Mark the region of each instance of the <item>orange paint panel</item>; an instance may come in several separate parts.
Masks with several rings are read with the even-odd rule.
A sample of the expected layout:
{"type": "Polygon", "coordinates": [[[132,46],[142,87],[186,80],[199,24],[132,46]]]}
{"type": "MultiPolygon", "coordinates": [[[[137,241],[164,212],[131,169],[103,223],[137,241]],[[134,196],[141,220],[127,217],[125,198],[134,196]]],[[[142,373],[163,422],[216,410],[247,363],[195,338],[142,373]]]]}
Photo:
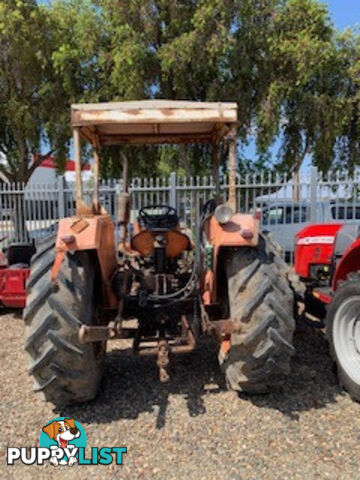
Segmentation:
{"type": "Polygon", "coordinates": [[[191,244],[189,239],[186,235],[176,231],[169,231],[167,237],[167,243],[166,252],[169,257],[174,258],[180,255],[184,251],[191,248],[191,244]]]}
{"type": "Polygon", "coordinates": [[[213,290],[214,279],[214,275],[213,271],[209,270],[208,270],[205,275],[204,281],[203,284],[203,293],[202,297],[203,299],[204,305],[210,305],[211,303],[211,293],[213,290]]]}
{"type": "Polygon", "coordinates": [[[134,236],[131,243],[131,247],[143,256],[148,256],[153,254],[155,238],[157,235],[161,235],[165,238],[166,246],[166,254],[168,257],[175,258],[181,254],[185,250],[191,248],[191,244],[189,239],[186,235],[176,231],[176,230],[159,233],[143,230],[134,236]]]}
{"type": "Polygon", "coordinates": [[[154,249],[154,239],[152,234],[148,231],[143,230],[145,231],[141,231],[132,238],[131,243],[131,247],[134,251],[135,250],[145,257],[151,255],[154,249]]]}
{"type": "Polygon", "coordinates": [[[221,342],[220,348],[223,353],[226,354],[228,353],[231,347],[231,341],[230,339],[226,339],[221,342]]]}
{"type": "Polygon", "coordinates": [[[56,251],[60,252],[90,250],[96,250],[101,270],[105,306],[110,307],[116,307],[117,301],[112,290],[111,277],[117,265],[117,261],[114,234],[114,223],[108,215],[96,215],[92,216],[64,218],[60,220],[58,230],[56,245],[56,251]],[[89,224],[86,228],[76,233],[73,228],[74,224],[77,224],[84,219],[89,224]],[[74,241],[70,244],[62,241],[61,238],[70,235],[74,236],[74,241]]]}
{"type": "Polygon", "coordinates": [[[253,217],[252,215],[234,214],[229,222],[223,225],[220,225],[214,216],[211,217],[205,229],[209,242],[217,246],[257,246],[258,242],[259,224],[259,220],[253,217]],[[253,234],[253,239],[245,239],[241,234],[241,230],[250,230],[253,234]]]}
{"type": "Polygon", "coordinates": [[[223,225],[219,224],[214,215],[210,218],[205,226],[205,232],[209,241],[213,246],[213,278],[211,282],[205,290],[207,294],[203,299],[207,305],[216,303],[220,300],[217,297],[217,264],[220,247],[255,247],[258,245],[260,220],[252,215],[240,214],[234,214],[229,222],[223,225]],[[246,239],[240,234],[244,230],[254,233],[252,239],[246,239]]]}

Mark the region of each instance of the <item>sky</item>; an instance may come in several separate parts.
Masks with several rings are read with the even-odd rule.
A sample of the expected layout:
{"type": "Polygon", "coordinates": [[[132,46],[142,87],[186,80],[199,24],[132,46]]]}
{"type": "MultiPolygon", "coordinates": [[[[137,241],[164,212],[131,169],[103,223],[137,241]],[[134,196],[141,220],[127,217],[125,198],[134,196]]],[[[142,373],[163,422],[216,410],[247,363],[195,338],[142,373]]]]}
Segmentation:
{"type": "Polygon", "coordinates": [[[357,23],[360,27],[360,0],[324,0],[324,3],[328,4],[329,10],[335,25],[338,29],[342,30],[347,27],[352,26],[353,28],[357,23]]]}

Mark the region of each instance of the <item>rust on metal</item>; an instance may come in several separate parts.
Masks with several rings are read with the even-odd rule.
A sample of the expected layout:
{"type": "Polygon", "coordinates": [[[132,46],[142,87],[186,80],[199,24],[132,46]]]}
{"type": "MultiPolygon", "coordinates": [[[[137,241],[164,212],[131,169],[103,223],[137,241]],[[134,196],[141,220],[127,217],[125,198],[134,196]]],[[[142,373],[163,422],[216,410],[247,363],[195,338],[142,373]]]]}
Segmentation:
{"type": "MultiPolygon", "coordinates": [[[[193,352],[195,348],[195,344],[190,344],[172,345],[170,342],[170,348],[172,353],[177,354],[181,354],[193,352]]],[[[155,347],[139,347],[137,354],[141,356],[154,356],[158,354],[159,347],[157,346],[155,347]]]]}
{"type": "Polygon", "coordinates": [[[141,112],[141,110],[139,109],[128,109],[127,112],[129,115],[133,115],[135,116],[140,114],[141,112]]]}
{"type": "MultiPolygon", "coordinates": [[[[176,338],[166,338],[171,352],[176,354],[189,353],[193,351],[196,347],[196,341],[195,337],[190,328],[185,315],[183,315],[181,321],[182,319],[182,325],[185,332],[183,336],[176,338]]],[[[153,347],[143,346],[137,345],[135,353],[143,356],[154,355],[158,355],[159,345],[153,347]]],[[[146,341],[149,342],[159,340],[156,338],[147,338],[146,341]]]]}
{"type": "Polygon", "coordinates": [[[149,144],[179,144],[200,143],[209,144],[213,143],[212,132],[208,134],[175,134],[170,135],[168,134],[144,134],[140,135],[136,134],[128,135],[116,135],[102,134],[100,135],[101,143],[105,146],[128,144],[138,145],[149,144]]]}
{"type": "Polygon", "coordinates": [[[236,330],[238,333],[239,328],[235,321],[231,319],[224,319],[226,320],[211,321],[211,329],[209,333],[213,333],[216,339],[219,343],[222,353],[226,355],[229,351],[231,347],[231,334],[236,330]]]}
{"type": "Polygon", "coordinates": [[[218,336],[222,337],[228,335],[232,333],[236,330],[236,326],[235,322],[231,319],[223,319],[225,320],[210,321],[212,331],[218,336]]]}
{"type": "Polygon", "coordinates": [[[115,339],[130,339],[135,337],[137,330],[136,328],[121,328],[119,331],[116,327],[115,322],[109,322],[108,326],[89,326],[84,324],[80,327],[78,332],[78,336],[80,343],[90,343],[94,342],[110,340],[115,339]]]}
{"type": "Polygon", "coordinates": [[[159,378],[162,383],[168,382],[170,378],[168,372],[170,347],[167,341],[165,340],[160,340],[158,345],[157,364],[159,368],[159,378]]]}
{"type": "Polygon", "coordinates": [[[237,122],[237,104],[228,102],[222,103],[156,100],[144,101],[72,105],[72,124],[74,128],[79,128],[83,139],[94,145],[94,131],[98,135],[98,139],[101,145],[131,144],[202,143],[218,143],[225,138],[237,122]]]}

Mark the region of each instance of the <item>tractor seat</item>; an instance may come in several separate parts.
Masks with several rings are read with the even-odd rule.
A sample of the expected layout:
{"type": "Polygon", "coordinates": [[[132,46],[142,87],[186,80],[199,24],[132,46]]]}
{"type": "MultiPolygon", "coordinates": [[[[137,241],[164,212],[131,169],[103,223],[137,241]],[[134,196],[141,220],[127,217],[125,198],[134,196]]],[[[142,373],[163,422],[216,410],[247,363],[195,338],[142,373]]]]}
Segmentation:
{"type": "Polygon", "coordinates": [[[35,253],[36,249],[33,243],[13,243],[8,247],[7,252],[8,265],[21,264],[19,263],[29,265],[31,258],[35,253]]]}
{"type": "Polygon", "coordinates": [[[334,248],[334,255],[336,259],[342,257],[344,253],[351,245],[360,235],[360,223],[351,223],[345,224],[340,229],[336,237],[334,248]]]}
{"type": "Polygon", "coordinates": [[[29,268],[29,264],[21,263],[17,263],[10,265],[8,268],[8,270],[20,270],[27,269],[29,268]]]}

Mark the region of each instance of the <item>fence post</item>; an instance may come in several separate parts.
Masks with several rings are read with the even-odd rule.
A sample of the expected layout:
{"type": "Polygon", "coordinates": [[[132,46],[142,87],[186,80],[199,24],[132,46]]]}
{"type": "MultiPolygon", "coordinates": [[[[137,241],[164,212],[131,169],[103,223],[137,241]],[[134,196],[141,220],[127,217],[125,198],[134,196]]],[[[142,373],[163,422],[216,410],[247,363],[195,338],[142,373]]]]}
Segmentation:
{"type": "Polygon", "coordinates": [[[177,180],[176,172],[171,172],[170,174],[169,181],[170,191],[169,198],[170,206],[171,206],[176,209],[177,209],[177,193],[176,189],[177,185],[176,186],[177,180]]]}
{"type": "Polygon", "coordinates": [[[310,221],[312,224],[317,222],[317,191],[318,175],[318,171],[317,167],[312,166],[310,170],[310,221]]]}
{"type": "Polygon", "coordinates": [[[64,175],[62,175],[58,177],[58,215],[60,219],[65,217],[65,198],[64,183],[64,179],[65,181],[64,175]]]}

